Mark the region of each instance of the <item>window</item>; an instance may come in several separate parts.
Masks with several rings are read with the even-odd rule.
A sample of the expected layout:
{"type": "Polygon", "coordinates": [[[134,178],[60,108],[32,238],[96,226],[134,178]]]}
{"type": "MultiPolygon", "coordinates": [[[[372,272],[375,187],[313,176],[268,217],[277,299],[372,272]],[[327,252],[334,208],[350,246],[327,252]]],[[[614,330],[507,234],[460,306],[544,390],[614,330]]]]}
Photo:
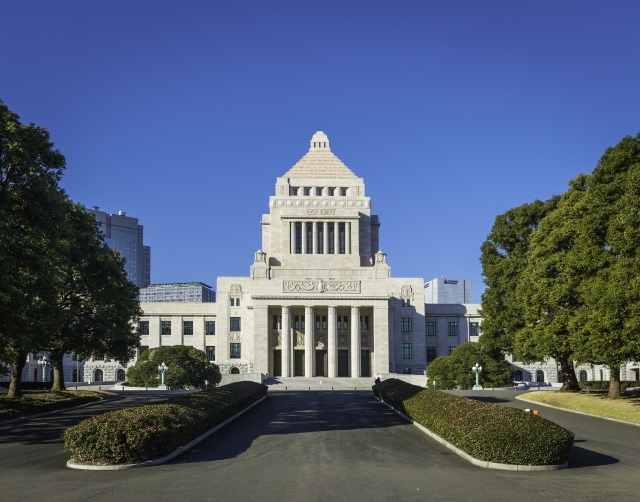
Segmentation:
{"type": "Polygon", "coordinates": [[[327,249],[328,254],[334,254],[335,252],[335,225],[332,221],[328,225],[328,251],[327,249]]]}
{"type": "MultiPolygon", "coordinates": [[[[541,370],[537,370],[536,373],[536,382],[541,383],[545,381],[544,374],[545,373],[541,370]]],[[[586,372],[585,370],[585,374],[586,376],[586,372]]]]}
{"type": "Polygon", "coordinates": [[[294,223],[295,227],[295,254],[301,254],[302,252],[302,224],[300,223],[294,223]]]}
{"type": "Polygon", "coordinates": [[[360,330],[369,330],[369,316],[360,316],[360,330]]]}
{"type": "Polygon", "coordinates": [[[448,349],[448,355],[452,355],[451,354],[456,347],[457,346],[449,346],[448,349]]]}
{"type": "Polygon", "coordinates": [[[322,329],[325,330],[327,329],[327,320],[326,316],[322,316],[322,329]]]}
{"type": "Polygon", "coordinates": [[[412,332],[412,318],[410,317],[403,317],[402,320],[402,332],[412,332]]]}
{"type": "Polygon", "coordinates": [[[317,187],[316,190],[316,194],[317,196],[321,196],[322,194],[322,189],[321,187],[317,187]]]}
{"type": "Polygon", "coordinates": [[[139,321],[138,328],[139,334],[142,335],[149,335],[149,321],[139,321]]]}
{"type": "Polygon", "coordinates": [[[308,254],[313,254],[313,225],[309,223],[306,226],[306,251],[304,251],[308,254]]]}
{"type": "Polygon", "coordinates": [[[309,196],[310,194],[311,189],[308,187],[304,187],[303,192],[303,193],[305,196],[309,196]]]}
{"type": "Polygon", "coordinates": [[[338,250],[339,254],[345,254],[346,246],[346,228],[345,223],[339,223],[338,226],[338,241],[339,248],[338,250]]]}
{"type": "Polygon", "coordinates": [[[240,306],[240,298],[230,298],[230,302],[231,306],[240,306]]]}
{"type": "Polygon", "coordinates": [[[402,359],[412,359],[412,344],[410,343],[402,343],[402,359]]]}
{"type": "Polygon", "coordinates": [[[234,298],[230,298],[230,304],[231,306],[235,306],[235,300],[234,298]]]}
{"type": "Polygon", "coordinates": [[[116,381],[124,381],[125,379],[125,370],[123,369],[118,369],[116,373],[116,381]]]}
{"type": "Polygon", "coordinates": [[[281,329],[282,327],[282,317],[280,316],[274,315],[273,318],[273,325],[272,323],[273,329],[281,329]]]}
{"type": "MultiPolygon", "coordinates": [[[[579,375],[579,381],[584,382],[585,382],[588,380],[587,371],[585,370],[580,370],[579,375]]],[[[544,381],[544,377],[543,379],[540,381],[544,381]]]]}
{"type": "Polygon", "coordinates": [[[183,321],[183,335],[186,336],[193,335],[193,321],[183,321]]]}
{"type": "Polygon", "coordinates": [[[340,189],[341,195],[342,196],[346,196],[347,194],[347,188],[342,188],[340,189]]]}
{"type": "Polygon", "coordinates": [[[161,321],[161,335],[171,335],[171,321],[161,321]]]}
{"type": "Polygon", "coordinates": [[[428,321],[425,323],[425,327],[426,335],[429,336],[436,336],[436,322],[428,321]]]}
{"type": "Polygon", "coordinates": [[[205,321],[205,335],[215,335],[215,321],[205,321]]]}
{"type": "Polygon", "coordinates": [[[241,356],[241,344],[239,343],[231,343],[230,346],[230,358],[240,358],[241,356]]]}
{"type": "Polygon", "coordinates": [[[299,316],[294,316],[294,329],[300,329],[300,325],[299,316]]]}
{"type": "Polygon", "coordinates": [[[427,346],[426,349],[426,358],[427,362],[432,362],[437,356],[437,347],[433,346],[427,346]]]}
{"type": "Polygon", "coordinates": [[[72,354],[72,361],[78,361],[78,358],[77,354],[73,353],[72,354]]]}
{"type": "Polygon", "coordinates": [[[290,190],[290,194],[294,196],[298,195],[298,188],[296,187],[291,187],[290,190]]]}
{"type": "Polygon", "coordinates": [[[102,382],[104,377],[103,376],[103,371],[100,369],[96,369],[94,373],[94,381],[97,382],[102,382]]]}
{"type": "Polygon", "coordinates": [[[411,306],[410,299],[402,299],[401,302],[401,306],[404,307],[409,307],[411,306]]]}
{"type": "Polygon", "coordinates": [[[239,317],[230,317],[230,331],[234,332],[241,331],[241,318],[239,317]]]}
{"type": "Polygon", "coordinates": [[[324,227],[323,223],[319,223],[317,226],[317,253],[319,254],[323,254],[324,252],[324,244],[323,239],[324,231],[324,227]]]}
{"type": "Polygon", "coordinates": [[[209,361],[215,361],[215,346],[206,346],[205,348],[205,352],[207,357],[209,361]]]}
{"type": "Polygon", "coordinates": [[[340,330],[348,330],[348,316],[337,316],[337,329],[340,330]]]}
{"type": "Polygon", "coordinates": [[[321,323],[320,320],[320,316],[315,316],[315,328],[316,330],[320,330],[321,323]]]}
{"type": "Polygon", "coordinates": [[[96,361],[104,361],[104,355],[98,355],[94,356],[93,360],[96,361]]]}
{"type": "Polygon", "coordinates": [[[522,370],[516,370],[514,374],[514,380],[517,382],[522,382],[523,380],[523,374],[522,370]]]}
{"type": "Polygon", "coordinates": [[[335,188],[328,188],[328,195],[330,196],[334,196],[335,194],[335,188]]]}
{"type": "Polygon", "coordinates": [[[456,322],[448,322],[448,336],[458,336],[458,323],[456,322]]]}
{"type": "Polygon", "coordinates": [[[479,336],[479,323],[477,322],[471,322],[470,325],[470,336],[475,336],[475,337],[479,336]]]}

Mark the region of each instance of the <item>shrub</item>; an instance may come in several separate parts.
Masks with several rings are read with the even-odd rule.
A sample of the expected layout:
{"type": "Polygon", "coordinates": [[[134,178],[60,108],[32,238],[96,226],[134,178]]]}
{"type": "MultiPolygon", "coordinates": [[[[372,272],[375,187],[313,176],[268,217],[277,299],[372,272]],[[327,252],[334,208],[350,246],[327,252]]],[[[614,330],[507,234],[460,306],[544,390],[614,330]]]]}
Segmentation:
{"type": "MultiPolygon", "coordinates": [[[[580,381],[579,385],[582,390],[607,390],[608,392],[610,382],[607,379],[602,381],[580,381]]],[[[625,390],[639,386],[640,386],[640,382],[636,381],[620,381],[620,389],[625,390]]]]}
{"type": "Polygon", "coordinates": [[[71,459],[77,462],[92,464],[124,464],[141,462],[167,455],[236,414],[267,394],[267,387],[253,382],[238,382],[221,387],[182,396],[165,402],[114,411],[99,416],[95,416],[67,429],[63,434],[65,450],[71,454],[71,459]]]}
{"type": "Polygon", "coordinates": [[[388,379],[373,387],[375,395],[429,430],[465,452],[471,456],[480,460],[498,463],[521,465],[552,465],[565,463],[569,457],[574,437],[573,433],[546,419],[518,409],[479,401],[434,390],[425,389],[394,379],[388,379]]]}

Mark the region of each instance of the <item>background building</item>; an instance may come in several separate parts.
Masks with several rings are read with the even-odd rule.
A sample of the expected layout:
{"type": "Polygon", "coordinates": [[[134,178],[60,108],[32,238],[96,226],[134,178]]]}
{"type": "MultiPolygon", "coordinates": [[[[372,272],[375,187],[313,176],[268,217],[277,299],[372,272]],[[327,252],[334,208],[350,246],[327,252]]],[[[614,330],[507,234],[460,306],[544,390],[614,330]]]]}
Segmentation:
{"type": "Polygon", "coordinates": [[[144,288],[140,288],[139,295],[139,301],[142,303],[168,302],[203,302],[207,303],[216,301],[215,291],[208,285],[201,282],[191,282],[189,283],[176,283],[152,284],[144,288]]]}
{"type": "Polygon", "coordinates": [[[144,287],[150,284],[150,247],[143,244],[143,226],[138,223],[138,219],[127,216],[125,211],[120,211],[116,214],[111,214],[99,210],[98,206],[94,206],[93,209],[86,210],[94,215],[104,234],[107,244],[110,248],[118,251],[121,257],[126,260],[125,267],[129,280],[139,287],[144,287]]]}
{"type": "Polygon", "coordinates": [[[471,303],[471,284],[470,280],[450,279],[444,276],[443,277],[430,280],[429,282],[425,283],[425,303],[430,304],[466,304],[471,303]]]}

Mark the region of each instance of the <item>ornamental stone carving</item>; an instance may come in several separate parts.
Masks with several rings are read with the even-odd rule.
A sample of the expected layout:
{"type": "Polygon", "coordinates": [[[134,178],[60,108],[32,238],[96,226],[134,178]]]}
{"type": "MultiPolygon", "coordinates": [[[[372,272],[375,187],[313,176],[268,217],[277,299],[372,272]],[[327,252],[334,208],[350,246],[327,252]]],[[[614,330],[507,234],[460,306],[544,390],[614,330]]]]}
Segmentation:
{"type": "Polygon", "coordinates": [[[318,279],[316,280],[287,280],[283,281],[283,292],[306,293],[360,293],[360,281],[334,280],[328,280],[318,279]]]}
{"type": "Polygon", "coordinates": [[[409,285],[403,285],[401,288],[400,294],[400,298],[406,300],[413,300],[413,294],[412,287],[409,285]]]}
{"type": "Polygon", "coordinates": [[[296,345],[299,346],[304,345],[304,334],[300,333],[297,333],[296,340],[296,345]]]}
{"type": "Polygon", "coordinates": [[[232,295],[238,295],[242,293],[242,286],[239,284],[232,284],[230,287],[229,293],[232,295]]]}
{"type": "Polygon", "coordinates": [[[334,216],[335,214],[335,209],[307,209],[307,215],[312,216],[334,216]]]}
{"type": "Polygon", "coordinates": [[[231,338],[231,342],[240,342],[240,333],[234,332],[232,332],[230,338],[231,338]]]}

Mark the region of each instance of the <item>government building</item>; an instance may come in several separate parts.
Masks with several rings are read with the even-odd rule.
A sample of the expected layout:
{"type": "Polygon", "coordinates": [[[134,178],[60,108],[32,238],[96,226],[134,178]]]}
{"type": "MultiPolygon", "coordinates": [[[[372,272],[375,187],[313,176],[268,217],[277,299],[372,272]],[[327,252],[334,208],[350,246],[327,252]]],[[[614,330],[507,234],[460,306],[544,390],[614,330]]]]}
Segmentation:
{"type": "MultiPolygon", "coordinates": [[[[424,375],[428,359],[446,355],[461,342],[477,339],[479,319],[477,305],[461,305],[447,308],[441,316],[436,305],[429,305],[429,313],[425,312],[425,283],[422,277],[394,278],[379,239],[380,219],[372,211],[371,199],[366,195],[364,180],[353,172],[332,152],[327,135],[318,131],[311,139],[308,153],[276,179],[274,194],[269,197],[268,210],[261,218],[262,241],[260,249],[254,253],[247,276],[217,278],[216,302],[184,301],[140,302],[144,315],[140,318],[141,349],[174,345],[188,345],[203,349],[224,374],[252,374],[276,377],[372,378],[389,373],[407,373],[424,375]]],[[[90,360],[86,363],[84,380],[115,380],[119,367],[116,362],[90,360]]]]}

